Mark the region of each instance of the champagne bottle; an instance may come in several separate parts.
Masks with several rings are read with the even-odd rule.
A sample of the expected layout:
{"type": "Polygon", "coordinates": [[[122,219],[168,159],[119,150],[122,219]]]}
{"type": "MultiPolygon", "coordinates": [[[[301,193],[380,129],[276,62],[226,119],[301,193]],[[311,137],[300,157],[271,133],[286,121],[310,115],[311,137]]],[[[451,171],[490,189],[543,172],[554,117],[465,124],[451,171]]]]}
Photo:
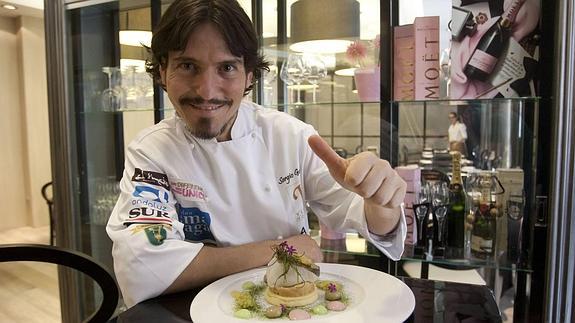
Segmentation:
{"type": "Polygon", "coordinates": [[[492,201],[491,186],[491,181],[490,174],[483,174],[480,179],[481,193],[480,202],[475,214],[475,220],[471,235],[471,252],[474,257],[484,259],[494,255],[495,244],[496,224],[497,209],[494,202],[492,201]]]}
{"type": "Polygon", "coordinates": [[[464,248],[464,237],[465,205],[465,197],[461,177],[461,153],[456,151],[452,152],[452,177],[449,188],[450,194],[450,204],[447,217],[447,247],[464,248]]]}
{"type": "Polygon", "coordinates": [[[490,27],[481,38],[478,43],[469,60],[464,68],[464,73],[468,78],[475,79],[482,81],[487,81],[508,43],[514,21],[518,12],[525,0],[513,0],[507,9],[497,22],[490,27]]]}

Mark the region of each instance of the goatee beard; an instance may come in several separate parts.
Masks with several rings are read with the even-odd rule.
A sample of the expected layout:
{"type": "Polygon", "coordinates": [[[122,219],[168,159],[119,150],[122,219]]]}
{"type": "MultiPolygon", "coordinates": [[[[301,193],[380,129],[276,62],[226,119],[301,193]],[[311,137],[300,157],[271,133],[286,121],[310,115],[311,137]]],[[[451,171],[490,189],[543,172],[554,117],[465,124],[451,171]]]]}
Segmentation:
{"type": "Polygon", "coordinates": [[[224,126],[216,132],[210,130],[211,120],[206,118],[200,118],[198,122],[197,126],[193,128],[186,124],[186,130],[192,135],[198,138],[203,139],[211,139],[215,138],[220,135],[225,130],[226,124],[222,125],[224,126]]]}

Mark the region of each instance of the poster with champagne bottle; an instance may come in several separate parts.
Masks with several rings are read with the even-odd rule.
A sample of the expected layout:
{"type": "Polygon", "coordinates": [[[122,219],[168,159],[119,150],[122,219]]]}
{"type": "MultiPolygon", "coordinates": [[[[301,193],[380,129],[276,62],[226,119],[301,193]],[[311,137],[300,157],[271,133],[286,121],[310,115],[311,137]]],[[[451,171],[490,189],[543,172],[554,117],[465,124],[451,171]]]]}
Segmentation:
{"type": "Polygon", "coordinates": [[[514,98],[512,97],[532,97],[538,95],[536,74],[539,55],[540,25],[539,27],[541,5],[539,0],[491,0],[487,1],[469,0],[453,0],[453,9],[450,27],[452,35],[451,50],[451,70],[450,99],[514,98]]]}

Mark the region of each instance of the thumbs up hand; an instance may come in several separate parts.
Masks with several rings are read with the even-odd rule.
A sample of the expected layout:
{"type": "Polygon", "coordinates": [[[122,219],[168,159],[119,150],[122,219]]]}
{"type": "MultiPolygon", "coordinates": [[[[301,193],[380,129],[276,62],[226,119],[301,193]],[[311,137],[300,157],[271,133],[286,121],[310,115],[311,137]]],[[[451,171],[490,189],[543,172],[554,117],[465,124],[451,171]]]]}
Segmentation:
{"type": "Polygon", "coordinates": [[[390,231],[397,223],[400,213],[398,209],[404,199],[406,191],[406,184],[387,161],[381,159],[371,152],[363,152],[347,159],[341,158],[324,139],[317,135],[312,135],[308,140],[308,144],[317,156],[323,160],[333,178],[343,187],[363,197],[366,203],[365,208],[370,231],[379,234],[384,234],[390,231]]]}
{"type": "Polygon", "coordinates": [[[389,208],[394,208],[399,206],[403,201],[406,190],[406,184],[390,165],[387,161],[381,159],[371,152],[362,152],[348,159],[341,158],[329,145],[324,139],[317,135],[312,135],[308,140],[309,145],[316,155],[324,161],[334,179],[343,187],[358,194],[363,197],[366,201],[389,208]]]}

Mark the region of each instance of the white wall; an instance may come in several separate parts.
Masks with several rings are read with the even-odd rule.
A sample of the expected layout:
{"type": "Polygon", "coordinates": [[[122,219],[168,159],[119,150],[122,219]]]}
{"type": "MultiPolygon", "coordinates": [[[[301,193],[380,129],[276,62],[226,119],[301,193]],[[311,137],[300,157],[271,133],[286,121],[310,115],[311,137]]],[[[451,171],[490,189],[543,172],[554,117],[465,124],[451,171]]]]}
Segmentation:
{"type": "Polygon", "coordinates": [[[5,208],[0,220],[0,231],[21,226],[37,226],[49,224],[48,209],[40,193],[41,186],[51,178],[49,144],[46,78],[43,19],[29,17],[17,18],[0,17],[0,79],[0,150],[0,191],[5,208]]]}
{"type": "Polygon", "coordinates": [[[21,83],[21,102],[23,109],[23,123],[25,147],[24,156],[26,163],[25,171],[27,172],[26,185],[27,197],[31,219],[30,225],[37,226],[48,224],[47,206],[40,194],[40,190],[43,185],[51,180],[51,171],[48,112],[45,49],[44,23],[43,19],[23,16],[20,20],[19,36],[21,61],[20,67],[21,83]]]}
{"type": "Polygon", "coordinates": [[[27,210],[25,189],[24,150],[24,141],[22,128],[23,120],[20,96],[19,50],[18,37],[18,19],[0,17],[0,72],[0,119],[0,145],[2,152],[0,156],[0,189],[2,200],[6,203],[5,210],[0,220],[0,229],[12,228],[26,225],[30,220],[27,210]]]}

